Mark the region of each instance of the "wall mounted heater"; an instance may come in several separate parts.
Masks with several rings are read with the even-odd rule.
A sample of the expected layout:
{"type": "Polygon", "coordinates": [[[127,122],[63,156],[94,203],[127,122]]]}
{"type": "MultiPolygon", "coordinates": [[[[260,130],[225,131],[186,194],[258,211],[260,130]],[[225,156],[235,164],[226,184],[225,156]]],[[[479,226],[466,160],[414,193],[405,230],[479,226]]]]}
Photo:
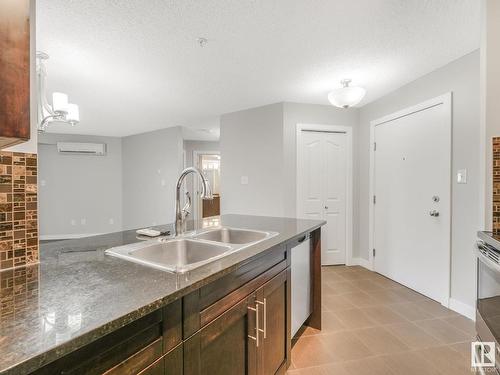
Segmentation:
{"type": "Polygon", "coordinates": [[[57,142],[57,151],[62,154],[78,154],[85,155],[104,156],[106,153],[106,144],[102,143],[86,143],[64,142],[57,142]]]}

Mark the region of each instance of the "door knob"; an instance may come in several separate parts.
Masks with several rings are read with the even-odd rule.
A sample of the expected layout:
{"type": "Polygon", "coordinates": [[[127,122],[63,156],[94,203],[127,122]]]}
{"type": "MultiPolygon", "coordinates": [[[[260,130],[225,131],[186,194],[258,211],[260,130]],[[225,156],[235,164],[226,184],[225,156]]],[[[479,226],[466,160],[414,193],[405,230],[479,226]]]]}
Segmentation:
{"type": "Polygon", "coordinates": [[[439,212],[436,210],[431,210],[429,213],[429,215],[433,217],[437,217],[439,216],[439,212]]]}
{"type": "Polygon", "coordinates": [[[328,209],[328,206],[324,206],[325,209],[328,209]]]}

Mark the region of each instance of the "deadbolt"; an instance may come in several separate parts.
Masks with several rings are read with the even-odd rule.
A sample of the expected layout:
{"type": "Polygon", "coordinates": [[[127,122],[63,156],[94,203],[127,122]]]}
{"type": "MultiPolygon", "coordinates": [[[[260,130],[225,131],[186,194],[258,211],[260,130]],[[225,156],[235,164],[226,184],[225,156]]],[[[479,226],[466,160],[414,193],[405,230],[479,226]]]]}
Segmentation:
{"type": "Polygon", "coordinates": [[[432,200],[437,203],[438,202],[440,201],[440,197],[438,196],[434,196],[433,195],[432,200]]]}
{"type": "Polygon", "coordinates": [[[429,213],[429,215],[433,217],[437,217],[439,216],[439,212],[436,210],[431,210],[429,213]]]}

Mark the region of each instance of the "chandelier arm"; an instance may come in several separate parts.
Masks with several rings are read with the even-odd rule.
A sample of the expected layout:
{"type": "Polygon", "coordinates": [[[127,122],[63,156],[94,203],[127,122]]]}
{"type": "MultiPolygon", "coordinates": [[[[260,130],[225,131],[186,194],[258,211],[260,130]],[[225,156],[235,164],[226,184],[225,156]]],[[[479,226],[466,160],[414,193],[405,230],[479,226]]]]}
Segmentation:
{"type": "Polygon", "coordinates": [[[57,114],[52,114],[54,115],[49,115],[45,117],[44,117],[39,126],[38,129],[40,132],[44,132],[46,129],[49,123],[53,121],[66,121],[63,115],[57,114]]]}

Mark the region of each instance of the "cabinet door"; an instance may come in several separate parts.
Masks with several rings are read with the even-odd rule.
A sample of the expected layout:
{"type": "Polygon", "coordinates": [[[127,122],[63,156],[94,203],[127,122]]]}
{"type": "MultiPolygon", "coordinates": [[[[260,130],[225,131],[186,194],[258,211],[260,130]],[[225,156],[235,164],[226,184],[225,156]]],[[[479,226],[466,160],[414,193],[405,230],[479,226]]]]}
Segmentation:
{"type": "Polygon", "coordinates": [[[256,375],[256,351],[257,347],[255,303],[255,295],[251,295],[235,305],[184,342],[184,375],[256,375]]]}
{"type": "Polygon", "coordinates": [[[291,347],[290,336],[291,329],[290,302],[291,297],[290,282],[290,270],[288,269],[283,271],[257,290],[256,294],[257,298],[257,303],[260,307],[259,310],[261,326],[259,331],[262,338],[262,343],[259,348],[258,357],[258,365],[259,375],[265,375],[284,374],[288,365],[291,347]]]}
{"type": "Polygon", "coordinates": [[[30,0],[17,0],[15,1],[0,1],[0,121],[0,149],[6,146],[15,144],[30,139],[30,121],[29,117],[30,101],[30,29],[29,18],[30,0]]]}

